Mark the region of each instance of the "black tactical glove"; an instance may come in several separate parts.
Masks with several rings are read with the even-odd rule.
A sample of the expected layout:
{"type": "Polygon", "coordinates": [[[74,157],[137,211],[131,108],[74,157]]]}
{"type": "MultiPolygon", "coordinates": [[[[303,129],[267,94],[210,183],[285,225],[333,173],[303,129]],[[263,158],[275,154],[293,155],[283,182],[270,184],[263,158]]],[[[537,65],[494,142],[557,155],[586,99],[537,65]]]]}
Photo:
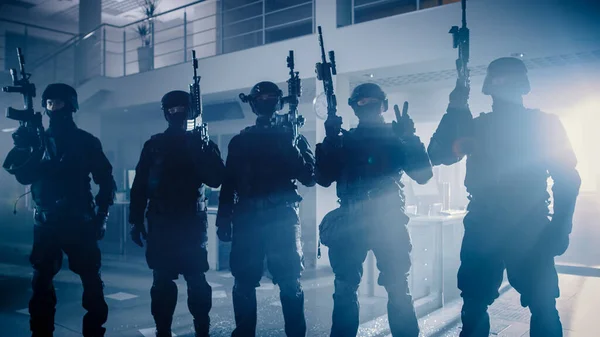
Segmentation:
{"type": "Polygon", "coordinates": [[[342,136],[338,135],[334,136],[326,136],[321,144],[316,144],[315,149],[315,155],[318,151],[319,155],[316,157],[328,156],[337,152],[337,151],[342,145],[342,136]]]}
{"type": "Polygon", "coordinates": [[[325,130],[326,136],[338,136],[341,131],[342,123],[343,125],[342,117],[338,116],[328,116],[324,124],[325,126],[325,130]]]}
{"type": "Polygon", "coordinates": [[[142,239],[143,237],[143,240],[147,240],[147,233],[145,227],[143,223],[139,224],[131,224],[130,235],[133,242],[137,245],[143,248],[143,244],[142,239]]]}
{"type": "Polygon", "coordinates": [[[104,238],[106,231],[107,226],[107,222],[109,214],[108,212],[100,211],[99,210],[95,216],[94,222],[94,226],[97,240],[101,240],[104,238]]]}
{"type": "Polygon", "coordinates": [[[37,136],[32,130],[25,127],[21,125],[12,135],[13,140],[15,148],[24,149],[29,148],[37,144],[37,136]]]}
{"type": "Polygon", "coordinates": [[[454,90],[450,93],[449,98],[449,108],[458,109],[468,109],[468,102],[470,91],[470,86],[465,86],[464,82],[458,79],[455,86],[454,90]]]}
{"type": "Polygon", "coordinates": [[[392,122],[392,127],[395,134],[402,139],[409,137],[415,134],[416,131],[413,119],[408,115],[408,102],[404,103],[402,114],[400,111],[398,105],[394,105],[396,120],[392,122]]]}

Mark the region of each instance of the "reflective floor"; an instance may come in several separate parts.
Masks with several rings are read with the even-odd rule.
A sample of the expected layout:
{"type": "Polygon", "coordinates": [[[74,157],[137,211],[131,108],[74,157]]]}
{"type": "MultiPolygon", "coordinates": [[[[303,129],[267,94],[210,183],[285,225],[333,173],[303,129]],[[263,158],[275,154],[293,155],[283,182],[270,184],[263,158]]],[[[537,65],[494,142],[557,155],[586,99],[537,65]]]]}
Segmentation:
{"type": "MultiPolygon", "coordinates": [[[[110,310],[106,336],[154,336],[154,327],[150,309],[149,291],[151,284],[151,273],[141,262],[124,262],[117,259],[104,258],[103,277],[106,285],[105,292],[110,310]]],[[[600,335],[596,332],[600,307],[600,274],[587,268],[587,276],[578,276],[569,274],[586,274],[576,267],[564,268],[560,278],[562,295],[558,302],[566,337],[594,337],[600,335]]],[[[3,336],[29,336],[27,304],[29,299],[31,270],[23,257],[12,257],[3,255],[0,265],[0,324],[3,336]]],[[[331,321],[333,277],[328,269],[307,273],[303,282],[305,290],[307,323],[309,327],[308,336],[327,336],[331,321]]],[[[66,269],[58,274],[55,281],[58,299],[55,336],[81,336],[81,319],[84,312],[80,305],[81,287],[78,277],[66,269]]],[[[528,336],[529,310],[520,307],[518,294],[504,283],[502,295],[490,309],[492,320],[492,336],[528,336]]],[[[229,336],[234,327],[231,298],[232,278],[229,273],[210,272],[207,277],[213,288],[213,300],[211,336],[229,336]]],[[[284,336],[281,309],[278,298],[278,288],[264,277],[261,287],[257,289],[259,303],[257,336],[284,336]]],[[[457,336],[460,329],[460,300],[445,304],[445,308],[420,318],[422,336],[457,336]]],[[[388,336],[385,297],[361,297],[361,322],[359,336],[388,336]]],[[[187,310],[185,284],[179,279],[179,301],[174,320],[173,333],[177,336],[193,336],[192,319],[187,310]]]]}

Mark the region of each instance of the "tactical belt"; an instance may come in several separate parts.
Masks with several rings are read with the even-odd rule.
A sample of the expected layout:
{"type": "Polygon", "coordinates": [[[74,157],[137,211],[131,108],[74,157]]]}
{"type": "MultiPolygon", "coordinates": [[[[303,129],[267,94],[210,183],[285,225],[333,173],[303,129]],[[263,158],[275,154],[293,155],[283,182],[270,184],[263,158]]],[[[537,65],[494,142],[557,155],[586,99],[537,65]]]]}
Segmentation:
{"type": "Polygon", "coordinates": [[[300,202],[292,201],[274,201],[267,198],[247,198],[239,200],[236,204],[236,206],[241,208],[262,209],[268,209],[272,208],[285,206],[286,207],[299,207],[300,202]]]}
{"type": "Polygon", "coordinates": [[[204,201],[200,201],[195,203],[189,204],[166,203],[160,202],[150,202],[148,209],[150,213],[161,214],[196,214],[208,211],[207,210],[207,203],[204,201]]]}
{"type": "Polygon", "coordinates": [[[46,209],[36,208],[34,214],[34,218],[36,221],[36,225],[50,225],[61,224],[61,222],[78,220],[87,221],[92,219],[92,214],[93,210],[76,210],[78,211],[71,210],[67,211],[63,210],[58,210],[54,209],[52,210],[46,209]]]}
{"type": "Polygon", "coordinates": [[[93,202],[78,202],[71,200],[63,199],[59,199],[52,203],[45,202],[41,205],[36,205],[35,210],[38,213],[53,214],[66,216],[71,215],[78,215],[88,213],[94,210],[94,206],[95,206],[93,202]]]}

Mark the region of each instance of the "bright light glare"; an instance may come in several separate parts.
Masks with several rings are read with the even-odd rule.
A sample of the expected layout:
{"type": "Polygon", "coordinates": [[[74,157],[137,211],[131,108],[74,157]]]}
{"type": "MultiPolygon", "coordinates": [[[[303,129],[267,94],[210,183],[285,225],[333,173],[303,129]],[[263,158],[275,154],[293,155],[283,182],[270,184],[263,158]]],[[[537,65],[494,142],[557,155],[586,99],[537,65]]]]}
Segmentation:
{"type": "Polygon", "coordinates": [[[581,192],[587,192],[596,191],[600,174],[600,159],[598,155],[598,144],[600,144],[600,100],[596,99],[588,99],[577,104],[568,112],[561,119],[578,160],[577,168],[582,179],[581,192]]]}

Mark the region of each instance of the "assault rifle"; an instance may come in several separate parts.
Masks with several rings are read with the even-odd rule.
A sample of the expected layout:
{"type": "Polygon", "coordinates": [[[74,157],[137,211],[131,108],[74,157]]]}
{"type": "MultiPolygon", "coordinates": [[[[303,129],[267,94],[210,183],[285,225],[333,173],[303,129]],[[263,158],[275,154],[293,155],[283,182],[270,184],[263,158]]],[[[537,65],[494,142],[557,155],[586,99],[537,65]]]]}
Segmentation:
{"type": "Polygon", "coordinates": [[[294,71],[294,55],[293,50],[290,50],[287,59],[287,66],[289,69],[289,73],[290,77],[287,82],[288,84],[288,96],[284,98],[284,102],[287,102],[289,106],[289,112],[287,115],[287,123],[292,126],[293,134],[293,142],[296,143],[299,133],[299,129],[304,125],[305,120],[303,116],[298,113],[299,98],[302,93],[301,80],[299,77],[299,72],[294,71]]]}
{"type": "Polygon", "coordinates": [[[467,28],[466,15],[466,0],[461,0],[462,10],[462,27],[454,26],[452,27],[449,32],[453,37],[453,48],[458,48],[458,58],[456,61],[456,65],[459,80],[463,83],[465,87],[469,87],[470,83],[470,76],[468,67],[469,57],[469,29],[467,28]]]}
{"type": "Polygon", "coordinates": [[[192,132],[197,132],[200,134],[204,147],[209,141],[209,137],[207,128],[207,124],[203,120],[203,112],[201,92],[200,86],[200,82],[201,76],[198,76],[197,72],[198,66],[198,59],[197,61],[195,50],[192,50],[193,66],[194,75],[193,76],[193,83],[189,85],[189,89],[191,97],[191,108],[188,114],[188,120],[193,120],[194,127],[192,132]],[[201,124],[197,125],[197,120],[200,116],[200,123],[201,124]]]}
{"type": "Polygon", "coordinates": [[[336,136],[341,132],[342,118],[336,114],[337,112],[337,101],[334,92],[332,75],[336,75],[336,67],[334,51],[329,51],[329,58],[330,62],[327,62],[324,45],[321,26],[318,26],[318,36],[321,53],[321,62],[316,63],[316,69],[317,79],[323,82],[324,90],[327,100],[327,119],[325,123],[326,127],[326,135],[331,136],[336,136]]]}
{"type": "Polygon", "coordinates": [[[19,65],[20,79],[16,69],[12,68],[10,71],[13,85],[1,88],[3,92],[12,93],[18,93],[23,95],[24,105],[24,109],[21,110],[8,107],[6,111],[6,117],[13,120],[19,121],[21,126],[37,126],[32,124],[36,122],[39,116],[39,122],[41,127],[41,113],[35,113],[33,107],[33,98],[36,97],[36,88],[34,84],[29,81],[31,74],[26,73],[25,68],[25,62],[21,48],[17,48],[17,54],[19,65]]]}
{"type": "MultiPolygon", "coordinates": [[[[10,69],[13,86],[2,87],[2,91],[8,93],[18,93],[23,95],[24,105],[24,109],[15,109],[9,106],[6,110],[6,117],[19,122],[20,126],[28,129],[32,134],[36,134],[38,141],[35,145],[39,150],[45,147],[44,140],[44,135],[45,131],[42,122],[42,113],[34,111],[33,104],[33,98],[36,97],[36,88],[34,84],[29,81],[31,75],[25,71],[25,60],[23,56],[21,48],[17,48],[17,56],[19,64],[19,74],[15,68],[10,69]]],[[[16,158],[21,157],[21,151],[15,148],[8,153],[3,165],[3,168],[11,174],[16,174],[14,173],[26,164],[17,164],[20,160],[16,158]]]]}

